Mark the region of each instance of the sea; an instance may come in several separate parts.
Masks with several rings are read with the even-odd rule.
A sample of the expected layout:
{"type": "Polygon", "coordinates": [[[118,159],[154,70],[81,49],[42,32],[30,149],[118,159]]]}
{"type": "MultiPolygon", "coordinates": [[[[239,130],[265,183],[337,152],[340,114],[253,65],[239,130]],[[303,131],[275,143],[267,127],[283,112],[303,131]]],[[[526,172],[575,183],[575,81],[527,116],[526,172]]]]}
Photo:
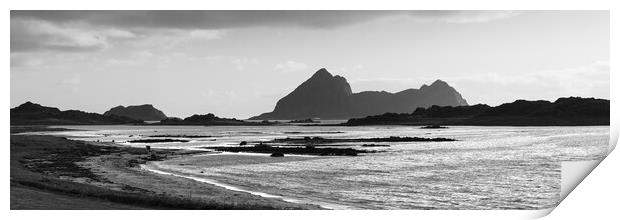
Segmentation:
{"type": "Polygon", "coordinates": [[[113,142],[129,147],[144,147],[148,145],[153,149],[165,148],[203,150],[207,156],[185,160],[192,164],[165,163],[166,170],[155,170],[158,166],[151,166],[151,171],[189,178],[204,180],[205,184],[215,184],[260,195],[285,198],[289,201],[298,201],[323,205],[328,208],[347,209],[514,209],[532,210],[552,208],[560,202],[561,162],[594,160],[604,158],[611,150],[609,144],[610,126],[520,127],[453,126],[445,129],[422,129],[416,126],[363,126],[355,127],[333,126],[129,126],[112,125],[108,126],[55,126],[80,130],[56,132],[51,134],[65,136],[77,140],[113,142]],[[195,172],[201,161],[228,156],[233,153],[214,154],[204,147],[222,146],[239,146],[240,141],[257,142],[289,137],[362,138],[400,136],[434,138],[439,137],[457,139],[453,142],[423,142],[379,143],[390,145],[373,147],[361,146],[368,143],[344,143],[336,147],[355,148],[378,151],[357,156],[318,156],[296,160],[269,160],[268,155],[254,154],[240,154],[247,156],[263,157],[260,163],[232,163],[224,162],[199,168],[201,173],[195,172]],[[141,139],[153,139],[152,135],[200,135],[206,137],[194,138],[173,138],[190,140],[184,143],[158,143],[140,144],[127,141],[141,139]]]}

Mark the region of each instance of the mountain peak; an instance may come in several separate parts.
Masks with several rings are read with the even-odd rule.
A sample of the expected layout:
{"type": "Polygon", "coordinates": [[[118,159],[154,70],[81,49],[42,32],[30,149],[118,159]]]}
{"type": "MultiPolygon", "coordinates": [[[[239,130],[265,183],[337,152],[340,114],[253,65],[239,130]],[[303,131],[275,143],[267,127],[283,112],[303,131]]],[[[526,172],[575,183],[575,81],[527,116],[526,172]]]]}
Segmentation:
{"type": "Polygon", "coordinates": [[[13,111],[18,112],[29,112],[48,111],[59,111],[59,109],[50,107],[43,106],[39,104],[28,101],[10,110],[13,112],[13,111]]]}
{"type": "Polygon", "coordinates": [[[338,75],[333,75],[324,68],[321,68],[316,72],[307,80],[298,87],[295,91],[303,92],[301,91],[309,92],[312,90],[321,90],[325,92],[330,92],[330,96],[346,96],[352,94],[350,86],[345,78],[338,75]]]}
{"type": "Polygon", "coordinates": [[[319,69],[319,70],[315,72],[311,78],[327,78],[327,77],[331,78],[334,76],[331,73],[324,68],[323,68],[319,69]]]}
{"type": "Polygon", "coordinates": [[[365,92],[353,93],[350,86],[344,77],[330,74],[325,68],[321,68],[289,94],[279,100],[272,112],[262,114],[251,118],[255,120],[274,119],[304,119],[308,118],[341,119],[381,114],[388,112],[403,113],[410,112],[419,107],[428,107],[433,105],[446,106],[454,106],[467,105],[467,103],[456,90],[441,80],[437,80],[430,85],[423,85],[421,89],[409,89],[397,93],[381,92],[365,92]]]}
{"type": "Polygon", "coordinates": [[[435,81],[430,85],[431,87],[436,86],[449,86],[448,83],[439,79],[438,79],[435,81]]]}
{"type": "Polygon", "coordinates": [[[41,105],[39,104],[28,101],[18,106],[19,107],[28,107],[32,106],[41,107],[41,105]]]}

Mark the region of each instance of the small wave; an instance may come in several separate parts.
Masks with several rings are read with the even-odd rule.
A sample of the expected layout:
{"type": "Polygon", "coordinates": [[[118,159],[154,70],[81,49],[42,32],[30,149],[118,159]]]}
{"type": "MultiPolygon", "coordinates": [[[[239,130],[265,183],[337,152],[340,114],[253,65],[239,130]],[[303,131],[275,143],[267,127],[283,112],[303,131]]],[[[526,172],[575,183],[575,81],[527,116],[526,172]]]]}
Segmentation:
{"type": "Polygon", "coordinates": [[[271,198],[280,199],[284,201],[293,203],[302,204],[314,204],[326,209],[351,209],[355,207],[352,207],[343,205],[327,203],[323,202],[309,201],[285,197],[261,192],[246,190],[231,185],[225,184],[209,179],[187,175],[183,175],[164,171],[153,168],[150,168],[143,164],[139,166],[142,169],[151,172],[164,175],[169,175],[188,179],[217,186],[222,187],[229,190],[248,193],[266,198],[271,198]]]}

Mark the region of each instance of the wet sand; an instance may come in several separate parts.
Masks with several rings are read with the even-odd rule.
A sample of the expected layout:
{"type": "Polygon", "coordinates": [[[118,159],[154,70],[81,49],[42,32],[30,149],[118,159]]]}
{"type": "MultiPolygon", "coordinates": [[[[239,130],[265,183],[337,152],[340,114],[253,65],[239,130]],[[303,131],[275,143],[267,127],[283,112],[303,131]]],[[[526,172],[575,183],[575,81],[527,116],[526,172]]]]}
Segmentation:
{"type": "MultiPolygon", "coordinates": [[[[155,173],[143,169],[139,166],[150,161],[144,149],[124,147],[110,143],[91,143],[67,140],[61,137],[26,135],[11,135],[11,209],[53,209],[57,205],[51,200],[43,199],[36,203],[19,198],[50,198],[57,195],[67,204],[64,209],[211,209],[321,209],[316,205],[287,202],[279,198],[269,198],[245,192],[230,190],[223,187],[190,179],[155,173]]],[[[158,150],[159,157],[166,158],[165,162],[177,163],[202,152],[176,150],[158,150]]],[[[290,160],[286,158],[268,158],[278,160],[290,160]]],[[[213,161],[205,163],[217,163],[213,161]]],[[[259,160],[254,162],[264,162],[259,160]]]]}

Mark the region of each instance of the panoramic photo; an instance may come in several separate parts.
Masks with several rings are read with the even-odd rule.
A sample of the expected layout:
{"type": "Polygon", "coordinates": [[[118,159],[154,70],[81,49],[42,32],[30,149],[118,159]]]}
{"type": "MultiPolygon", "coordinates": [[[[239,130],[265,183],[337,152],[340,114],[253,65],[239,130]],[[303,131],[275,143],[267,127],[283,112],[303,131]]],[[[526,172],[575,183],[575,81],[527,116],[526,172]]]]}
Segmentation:
{"type": "Polygon", "coordinates": [[[562,201],[562,162],[601,160],[610,153],[610,11],[309,11],[305,10],[187,11],[35,11],[11,10],[10,15],[10,210],[19,210],[240,209],[383,210],[541,210],[554,208],[562,201]]]}

